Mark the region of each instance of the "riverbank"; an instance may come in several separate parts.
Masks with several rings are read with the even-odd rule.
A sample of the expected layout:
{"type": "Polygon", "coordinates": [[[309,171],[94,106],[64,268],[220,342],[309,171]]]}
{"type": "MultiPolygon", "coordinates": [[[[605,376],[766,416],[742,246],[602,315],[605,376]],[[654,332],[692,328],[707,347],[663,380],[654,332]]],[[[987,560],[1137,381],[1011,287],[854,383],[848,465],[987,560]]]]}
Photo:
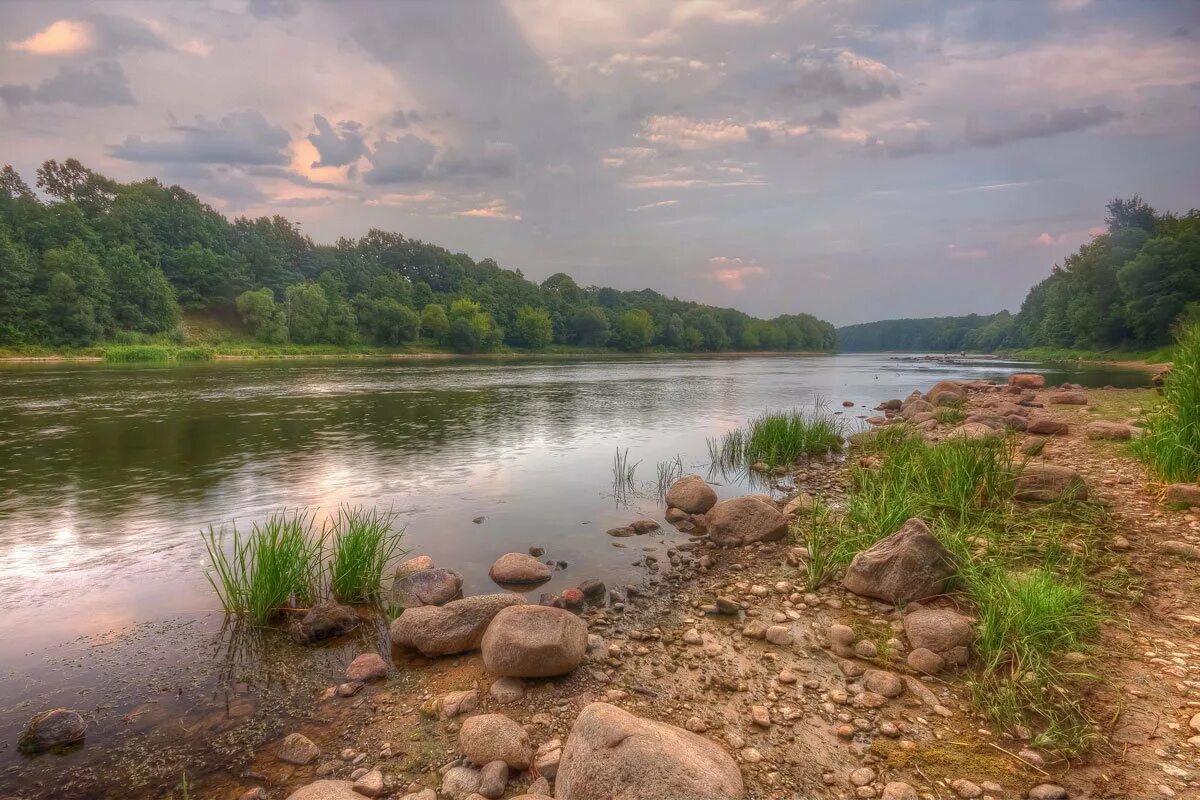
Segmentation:
{"type": "Polygon", "coordinates": [[[1159,371],[1169,365],[1173,357],[1173,346],[1154,350],[1140,351],[1103,351],[1050,348],[1033,348],[998,351],[996,355],[1019,360],[1065,363],[1072,362],[1091,362],[1109,365],[1159,371]]]}
{"type": "MultiPolygon", "coordinates": [[[[216,796],[284,796],[317,778],[378,779],[387,796],[452,797],[480,776],[462,760],[462,719],[475,714],[501,714],[517,722],[541,754],[541,774],[514,770],[502,796],[549,789],[578,716],[595,701],[615,705],[637,716],[681,727],[715,743],[737,766],[749,798],[826,797],[1069,797],[1134,796],[1150,787],[1161,796],[1184,796],[1198,786],[1195,729],[1200,697],[1192,686],[1200,670],[1200,609],[1196,570],[1173,542],[1200,542],[1200,514],[1167,510],[1159,501],[1157,485],[1119,443],[1087,435],[1089,421],[1134,421],[1153,396],[1146,390],[1091,390],[1084,405],[1048,404],[1049,392],[1035,391],[1022,407],[1061,432],[1038,442],[1037,462],[1075,471],[1110,516],[1089,567],[1103,618],[1093,637],[1057,654],[1096,734],[1087,750],[1064,758],[1037,728],[1008,730],[983,714],[971,690],[983,673],[977,661],[928,676],[913,668],[910,620],[918,611],[852,594],[837,579],[810,586],[807,566],[816,555],[801,544],[807,519],[800,510],[790,541],[758,543],[735,549],[714,549],[701,537],[678,538],[640,587],[613,587],[617,594],[581,613],[590,633],[585,664],[560,678],[497,681],[475,652],[433,660],[392,652],[405,667],[346,696],[331,686],[318,702],[310,724],[293,730],[312,742],[316,751],[303,766],[281,762],[276,744],[258,751],[248,768],[200,784],[216,796]]],[[[845,503],[859,462],[813,462],[797,470],[797,482],[804,492],[833,507],[845,503]]],[[[967,393],[964,414],[994,414],[998,393],[967,393]]],[[[964,425],[922,420],[927,436],[941,441],[964,425]]],[[[970,606],[958,606],[972,626],[978,623],[970,606]]],[[[638,540],[616,539],[613,544],[634,550],[638,540]]]]}

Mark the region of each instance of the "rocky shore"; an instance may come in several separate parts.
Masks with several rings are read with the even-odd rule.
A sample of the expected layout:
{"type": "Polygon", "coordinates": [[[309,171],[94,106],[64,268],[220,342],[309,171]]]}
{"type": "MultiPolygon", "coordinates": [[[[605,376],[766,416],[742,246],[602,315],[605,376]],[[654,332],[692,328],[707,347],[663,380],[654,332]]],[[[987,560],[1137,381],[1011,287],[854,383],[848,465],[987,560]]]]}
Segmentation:
{"type": "MultiPolygon", "coordinates": [[[[1117,532],[1106,546],[1118,568],[1138,577],[1139,603],[1114,604],[1094,646],[1063,656],[1072,669],[1095,676],[1086,701],[1102,736],[1087,758],[1068,762],[1042,747],[1034,730],[995,730],[971,700],[976,624],[971,609],[943,591],[952,570],[949,556],[919,518],[857,555],[844,574],[809,589],[802,566],[811,556],[789,531],[804,526],[814,498],[834,505],[846,497],[848,461],[813,460],[795,469],[796,494],[782,501],[758,494],[721,501],[701,476],[684,476],[666,493],[662,525],[646,519],[610,531],[614,545],[636,550],[639,536],[671,536],[665,561],[646,559],[647,580],[639,585],[607,586],[598,578],[532,601],[549,568],[535,553],[507,553],[491,567],[497,593],[461,598],[462,577],[422,556],[400,565],[394,585],[405,606],[378,652],[363,652],[319,698],[311,722],[257,753],[246,768],[205,779],[191,796],[253,800],[355,800],[364,796],[421,800],[661,798],[995,798],[1188,797],[1200,790],[1200,487],[1159,487],[1117,442],[1137,435],[1138,406],[1149,393],[1124,390],[1047,389],[1039,375],[1014,375],[1007,385],[949,382],[880,405],[869,422],[876,430],[903,424],[931,440],[1015,435],[1031,455],[1018,479],[1018,496],[1026,503],[1088,497],[1110,510],[1117,532]]],[[[32,723],[29,741],[42,748],[66,744],[49,739],[84,735],[67,710],[32,723]]],[[[297,631],[313,639],[339,636],[349,619],[334,605],[310,612],[297,631]]]]}

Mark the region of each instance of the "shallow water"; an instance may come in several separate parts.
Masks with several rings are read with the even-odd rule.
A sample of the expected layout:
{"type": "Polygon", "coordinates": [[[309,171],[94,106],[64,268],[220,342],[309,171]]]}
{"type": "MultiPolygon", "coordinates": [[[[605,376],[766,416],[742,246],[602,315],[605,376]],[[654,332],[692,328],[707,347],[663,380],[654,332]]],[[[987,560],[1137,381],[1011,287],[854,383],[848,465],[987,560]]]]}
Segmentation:
{"type": "MultiPolygon", "coordinates": [[[[627,548],[615,548],[605,529],[662,513],[653,485],[658,462],[680,457],[688,471],[707,471],[707,442],[765,410],[809,407],[822,398],[854,428],[876,403],[947,378],[998,379],[1032,365],[970,359],[951,364],[859,354],[823,357],[654,358],[606,361],[349,361],[223,362],[185,366],[17,365],[0,370],[0,790],[66,770],[114,774],[107,764],[113,753],[153,741],[157,763],[123,780],[152,782],[181,772],[195,756],[185,745],[198,737],[226,736],[236,748],[245,722],[261,725],[303,709],[287,706],[299,688],[331,683],[358,648],[383,634],[374,628],[344,646],[302,652],[278,638],[234,635],[226,629],[203,573],[202,529],[236,521],[243,526],[281,508],[308,508],[320,515],[344,503],[390,508],[406,528],[405,546],[465,575],[465,593],[495,591],[486,570],[497,555],[538,545],[569,566],[536,592],[557,590],[591,576],[624,583],[642,579],[641,546],[662,546],[663,536],[620,540],[627,548]],[[28,759],[15,752],[16,733],[32,713],[59,704],[89,714],[88,746],[64,755],[28,759]],[[612,462],[619,447],[637,464],[638,490],[624,502],[612,492],[612,462]]],[[[1144,386],[1147,374],[1101,367],[1081,372],[1039,368],[1054,382],[1144,386]]],[[[717,488],[723,497],[748,491],[734,480],[717,488]]]]}

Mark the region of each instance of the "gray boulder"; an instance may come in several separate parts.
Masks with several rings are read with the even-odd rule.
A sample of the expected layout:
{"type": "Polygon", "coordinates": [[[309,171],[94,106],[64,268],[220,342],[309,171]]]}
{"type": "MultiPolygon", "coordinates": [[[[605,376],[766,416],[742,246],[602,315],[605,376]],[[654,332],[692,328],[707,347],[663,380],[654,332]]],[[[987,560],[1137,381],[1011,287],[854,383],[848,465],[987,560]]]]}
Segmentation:
{"type": "Polygon", "coordinates": [[[588,705],[579,713],[563,749],[555,783],[557,800],[697,800],[741,800],[746,792],[737,764],[723,749],[710,740],[672,725],[637,717],[609,704],[596,702],[588,705]]]}
{"type": "Polygon", "coordinates": [[[491,673],[505,677],[524,678],[547,677],[565,674],[579,666],[587,650],[587,625],[571,612],[558,608],[539,605],[524,605],[506,608],[499,612],[488,627],[482,641],[482,654],[485,667],[491,673]]]}
{"type": "Polygon", "coordinates": [[[922,520],[914,518],[909,520],[896,532],[854,557],[842,582],[846,589],[861,596],[871,597],[891,603],[902,603],[942,594],[946,580],[952,573],[951,555],[931,533],[922,520]]]}
{"type": "Polygon", "coordinates": [[[67,746],[83,740],[86,732],[86,722],[78,712],[64,708],[56,708],[35,715],[28,723],[18,738],[18,750],[27,753],[36,753],[67,746]]]}
{"type": "Polygon", "coordinates": [[[675,481],[668,490],[665,497],[666,504],[670,507],[679,509],[690,514],[701,514],[706,512],[716,504],[717,496],[714,490],[704,480],[701,476],[692,474],[684,476],[675,481]]]}
{"type": "Polygon", "coordinates": [[[710,541],[721,547],[742,546],[761,541],[777,541],[785,537],[787,532],[787,519],[774,505],[755,496],[742,496],[723,501],[712,507],[704,517],[710,541]]]}
{"type": "Polygon", "coordinates": [[[392,597],[395,604],[403,608],[412,608],[428,605],[440,606],[455,599],[460,596],[463,579],[457,571],[441,568],[429,568],[397,575],[393,582],[392,597]]]}
{"type": "Polygon", "coordinates": [[[407,609],[389,626],[389,635],[393,645],[418,650],[426,656],[448,655],[478,649],[488,625],[503,608],[527,603],[523,597],[510,592],[470,597],[448,603],[444,606],[425,606],[407,609]]]}

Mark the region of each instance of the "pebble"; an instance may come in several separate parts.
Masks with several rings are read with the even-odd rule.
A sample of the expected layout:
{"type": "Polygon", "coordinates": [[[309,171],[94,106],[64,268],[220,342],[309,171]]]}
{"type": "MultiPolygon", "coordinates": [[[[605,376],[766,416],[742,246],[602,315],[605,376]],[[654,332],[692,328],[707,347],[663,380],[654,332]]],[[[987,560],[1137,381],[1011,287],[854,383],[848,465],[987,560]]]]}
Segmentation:
{"type": "Polygon", "coordinates": [[[1060,786],[1054,784],[1044,783],[1036,786],[1029,790],[1027,797],[1031,800],[1066,800],[1069,796],[1067,790],[1060,786]]]}
{"type": "Polygon", "coordinates": [[[982,787],[968,780],[959,778],[951,782],[951,787],[959,797],[965,800],[970,800],[981,797],[983,793],[982,787]]]}
{"type": "Polygon", "coordinates": [[[354,782],[352,787],[353,791],[369,798],[376,798],[383,794],[385,790],[384,777],[380,770],[376,769],[367,772],[356,780],[354,782]]]}
{"type": "Polygon", "coordinates": [[[867,767],[863,767],[854,770],[850,773],[849,778],[850,783],[857,787],[862,787],[872,783],[875,779],[876,775],[873,769],[867,767]]]}
{"type": "Polygon", "coordinates": [[[764,728],[768,728],[773,724],[768,710],[765,706],[757,705],[751,708],[751,714],[752,720],[755,725],[764,728]]]}
{"type": "Polygon", "coordinates": [[[914,788],[908,784],[903,782],[894,781],[886,784],[881,795],[882,800],[918,800],[918,796],[914,788]]]}

